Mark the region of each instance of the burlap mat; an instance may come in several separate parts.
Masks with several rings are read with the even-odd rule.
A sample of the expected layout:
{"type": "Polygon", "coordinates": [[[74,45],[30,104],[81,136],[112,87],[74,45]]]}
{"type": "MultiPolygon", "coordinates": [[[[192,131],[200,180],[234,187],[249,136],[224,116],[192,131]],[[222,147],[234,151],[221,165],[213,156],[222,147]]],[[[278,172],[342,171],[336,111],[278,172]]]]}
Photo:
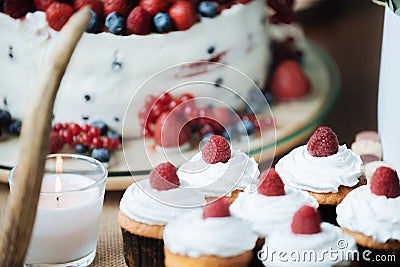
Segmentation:
{"type": "MultiPolygon", "coordinates": [[[[117,220],[117,215],[119,207],[119,203],[123,192],[106,192],[101,221],[100,233],[96,257],[94,261],[90,266],[118,267],[125,266],[123,255],[122,235],[117,220]]],[[[8,185],[4,184],[0,184],[0,215],[3,215],[6,204],[9,191],[8,185]]],[[[0,226],[3,222],[4,216],[0,216],[0,226]]]]}

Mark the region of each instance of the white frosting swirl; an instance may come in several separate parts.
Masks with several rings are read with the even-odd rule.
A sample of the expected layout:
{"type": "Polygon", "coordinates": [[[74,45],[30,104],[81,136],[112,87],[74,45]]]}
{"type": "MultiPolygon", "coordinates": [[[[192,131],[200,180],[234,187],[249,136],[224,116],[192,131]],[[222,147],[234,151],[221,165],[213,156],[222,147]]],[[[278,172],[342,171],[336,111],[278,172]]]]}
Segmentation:
{"type": "Polygon", "coordinates": [[[400,197],[394,198],[388,198],[385,196],[379,196],[372,193],[368,185],[365,185],[351,191],[337,207],[337,221],[340,226],[355,232],[358,232],[371,237],[376,241],[384,243],[390,239],[400,240],[400,197]]]}
{"type": "Polygon", "coordinates": [[[186,255],[195,258],[205,255],[215,255],[221,257],[230,257],[239,255],[254,248],[258,236],[253,232],[250,224],[237,218],[232,217],[212,218],[202,219],[201,212],[195,212],[189,215],[185,216],[167,225],[164,231],[164,242],[169,251],[175,254],[186,255]]]}
{"type": "Polygon", "coordinates": [[[233,150],[232,155],[228,162],[224,163],[220,162],[215,164],[208,164],[203,160],[201,152],[196,154],[179,168],[177,173],[179,178],[190,187],[201,189],[206,195],[216,197],[224,195],[230,195],[233,190],[243,190],[252,184],[257,184],[257,178],[260,173],[258,169],[258,165],[254,159],[255,158],[250,158],[244,153],[239,150],[233,150]]]}
{"type": "Polygon", "coordinates": [[[356,185],[359,181],[358,179],[362,173],[362,169],[361,168],[362,162],[359,156],[354,153],[344,145],[340,146],[338,152],[333,155],[325,157],[313,157],[307,150],[307,146],[305,145],[294,149],[287,155],[280,160],[276,165],[276,169],[285,184],[304,190],[325,193],[331,192],[336,193],[340,185],[351,187],[356,185]]]}
{"type": "Polygon", "coordinates": [[[328,223],[321,223],[321,233],[311,234],[294,234],[289,227],[273,233],[267,238],[262,250],[261,256],[265,259],[264,265],[269,267],[280,266],[303,266],[307,267],[311,266],[320,267],[349,265],[351,258],[349,251],[356,251],[356,246],[355,241],[351,236],[344,233],[340,228],[328,223]],[[337,254],[330,256],[328,251],[338,251],[337,254]]]}
{"type": "Polygon", "coordinates": [[[120,210],[128,217],[136,221],[152,225],[164,225],[172,221],[178,217],[194,210],[200,210],[199,205],[206,205],[205,196],[197,190],[193,189],[178,188],[160,191],[154,189],[150,186],[149,179],[145,179],[129,186],[122,197],[120,204],[120,210]]]}
{"type": "Polygon", "coordinates": [[[271,233],[282,227],[290,227],[293,216],[301,206],[308,205],[317,208],[318,206],[318,202],[306,192],[287,186],[285,186],[285,195],[281,196],[266,196],[256,193],[240,193],[236,200],[232,204],[230,207],[231,214],[236,217],[240,218],[252,224],[254,230],[259,236],[264,237],[268,236],[271,233]]]}

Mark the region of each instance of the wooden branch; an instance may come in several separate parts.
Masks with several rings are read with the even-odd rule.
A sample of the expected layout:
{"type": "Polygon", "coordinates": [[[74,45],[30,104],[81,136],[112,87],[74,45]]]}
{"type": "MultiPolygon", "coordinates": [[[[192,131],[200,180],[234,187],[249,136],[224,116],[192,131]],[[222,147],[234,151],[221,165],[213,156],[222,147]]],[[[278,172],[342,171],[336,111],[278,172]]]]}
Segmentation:
{"type": "Polygon", "coordinates": [[[57,36],[51,43],[46,54],[33,90],[36,94],[31,99],[31,104],[27,110],[22,129],[20,140],[19,160],[17,164],[18,168],[15,174],[13,193],[9,197],[5,215],[5,221],[0,233],[0,266],[23,266],[31,235],[36,214],[37,206],[44,170],[45,159],[48,152],[48,145],[54,101],[62,78],[75,47],[86,28],[90,17],[89,8],[85,8],[73,15],[57,36]]]}

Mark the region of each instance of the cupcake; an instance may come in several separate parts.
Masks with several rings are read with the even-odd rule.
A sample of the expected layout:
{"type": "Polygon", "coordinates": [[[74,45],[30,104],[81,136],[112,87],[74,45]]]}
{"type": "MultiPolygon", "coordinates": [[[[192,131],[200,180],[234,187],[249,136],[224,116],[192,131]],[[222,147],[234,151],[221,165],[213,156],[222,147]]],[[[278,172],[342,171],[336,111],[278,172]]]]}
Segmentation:
{"type": "Polygon", "coordinates": [[[194,155],[190,160],[186,162],[179,168],[177,173],[180,180],[190,187],[197,188],[203,191],[208,201],[223,196],[228,196],[232,202],[236,198],[238,193],[241,192],[252,184],[257,184],[257,178],[260,173],[258,169],[258,165],[254,159],[249,157],[244,153],[239,150],[235,150],[231,151],[231,147],[224,137],[215,135],[211,136],[200,152],[194,155]]]}
{"type": "Polygon", "coordinates": [[[169,163],[161,163],[150,174],[150,178],[132,184],[125,192],[120,203],[120,211],[118,215],[118,221],[121,227],[123,237],[125,262],[129,266],[148,266],[157,267],[164,266],[163,239],[163,233],[165,225],[180,216],[197,209],[200,210],[199,205],[205,205],[205,199],[204,194],[196,190],[184,188],[180,187],[180,182],[177,176],[175,167],[169,163]]]}
{"type": "Polygon", "coordinates": [[[353,236],[358,244],[363,247],[381,251],[400,252],[400,188],[398,175],[392,168],[384,167],[379,167],[374,173],[371,179],[370,185],[361,186],[349,193],[343,201],[337,207],[337,220],[339,224],[345,232],[353,236]]]}
{"type": "Polygon", "coordinates": [[[229,267],[247,267],[252,258],[252,250],[257,239],[257,235],[253,232],[250,224],[238,218],[231,217],[229,210],[230,201],[225,197],[210,203],[205,207],[203,212],[196,211],[189,215],[183,216],[174,222],[167,225],[164,232],[165,254],[165,266],[168,267],[229,267]]]}
{"type": "Polygon", "coordinates": [[[329,127],[321,126],[313,134],[306,145],[294,149],[287,155],[282,158],[276,165],[276,169],[285,184],[306,191],[316,198],[320,205],[336,205],[341,202],[346,195],[352,190],[366,183],[366,179],[362,174],[362,162],[359,156],[354,153],[344,145],[340,146],[336,135],[329,127]]]}
{"type": "Polygon", "coordinates": [[[338,266],[345,266],[350,265],[353,258],[353,254],[357,249],[354,239],[349,235],[344,233],[340,228],[331,224],[324,222],[321,223],[321,218],[319,212],[314,208],[310,206],[303,206],[294,214],[290,227],[285,227],[270,234],[258,256],[263,261],[264,265],[269,267],[280,266],[304,266],[308,267],[313,266],[317,267],[338,266]],[[337,252],[334,254],[329,254],[329,251],[337,252]]]}

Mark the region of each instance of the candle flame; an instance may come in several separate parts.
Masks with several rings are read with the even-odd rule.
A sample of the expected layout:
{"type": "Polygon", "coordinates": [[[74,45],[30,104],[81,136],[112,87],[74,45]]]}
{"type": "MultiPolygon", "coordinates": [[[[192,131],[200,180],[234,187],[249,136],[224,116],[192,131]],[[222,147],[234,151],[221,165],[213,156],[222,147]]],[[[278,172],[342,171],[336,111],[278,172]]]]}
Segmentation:
{"type": "Polygon", "coordinates": [[[61,156],[56,156],[56,172],[57,174],[62,173],[63,160],[61,156]]]}
{"type": "Polygon", "coordinates": [[[59,176],[57,176],[55,180],[55,191],[56,193],[60,193],[62,190],[62,184],[61,180],[59,176]]]}

